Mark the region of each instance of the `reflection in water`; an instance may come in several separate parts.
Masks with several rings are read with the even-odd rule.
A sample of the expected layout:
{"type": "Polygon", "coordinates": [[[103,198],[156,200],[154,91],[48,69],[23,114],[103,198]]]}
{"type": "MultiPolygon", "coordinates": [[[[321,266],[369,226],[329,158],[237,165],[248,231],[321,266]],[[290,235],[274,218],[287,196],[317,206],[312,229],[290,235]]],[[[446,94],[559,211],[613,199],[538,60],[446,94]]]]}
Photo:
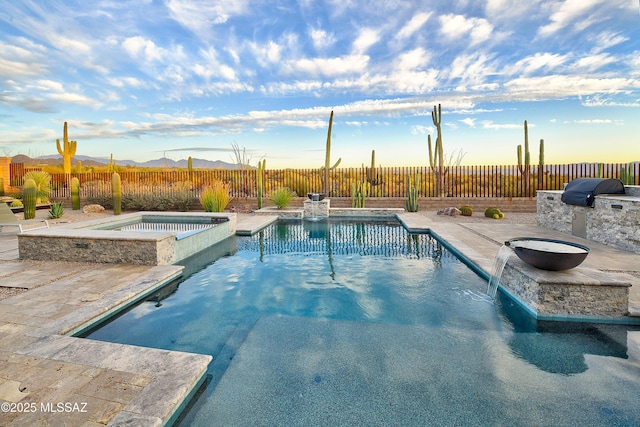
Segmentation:
{"type": "Polygon", "coordinates": [[[503,294],[499,294],[503,314],[513,328],[513,333],[508,343],[514,355],[526,361],[547,372],[568,375],[578,374],[587,371],[588,367],[585,361],[585,354],[616,357],[627,359],[627,332],[624,327],[616,325],[569,322],[537,321],[515,305],[511,299],[503,294]]]}

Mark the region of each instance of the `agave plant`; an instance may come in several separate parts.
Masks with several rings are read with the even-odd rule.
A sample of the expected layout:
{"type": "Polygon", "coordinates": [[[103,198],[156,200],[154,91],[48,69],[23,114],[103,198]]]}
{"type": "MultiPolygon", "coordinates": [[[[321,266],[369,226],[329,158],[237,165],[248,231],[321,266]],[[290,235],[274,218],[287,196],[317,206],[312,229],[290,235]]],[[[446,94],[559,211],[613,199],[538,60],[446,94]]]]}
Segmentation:
{"type": "Polygon", "coordinates": [[[36,185],[37,190],[36,203],[39,204],[47,201],[49,196],[51,192],[51,175],[45,171],[40,171],[34,170],[26,173],[24,177],[25,182],[29,179],[33,179],[36,185]]]}
{"type": "Polygon", "coordinates": [[[60,218],[63,216],[64,212],[64,208],[62,203],[53,203],[48,213],[49,213],[49,218],[51,219],[55,219],[60,218]]]}

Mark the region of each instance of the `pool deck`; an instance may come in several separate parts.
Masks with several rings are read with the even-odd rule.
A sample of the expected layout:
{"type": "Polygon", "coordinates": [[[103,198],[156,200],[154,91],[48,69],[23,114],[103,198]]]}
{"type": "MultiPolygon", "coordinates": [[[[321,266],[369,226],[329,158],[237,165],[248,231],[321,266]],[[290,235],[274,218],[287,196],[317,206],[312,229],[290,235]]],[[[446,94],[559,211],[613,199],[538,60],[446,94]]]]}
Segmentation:
{"type": "MultiPolygon", "coordinates": [[[[124,425],[160,426],[173,423],[177,412],[202,381],[211,360],[210,356],[100,342],[68,336],[83,325],[108,316],[110,312],[143,295],[152,295],[155,290],[180,275],[181,266],[150,266],[30,261],[18,259],[17,232],[2,230],[0,234],[0,285],[30,290],[0,301],[0,401],[10,403],[9,410],[0,413],[0,426],[61,425],[85,426],[124,425]]],[[[490,271],[494,257],[504,241],[517,236],[531,236],[559,238],[588,244],[593,250],[583,265],[625,277],[633,283],[630,292],[629,312],[634,316],[640,316],[640,256],[536,226],[493,223],[435,223],[421,213],[404,213],[398,217],[410,231],[432,231],[485,271],[490,271]]],[[[237,234],[251,234],[273,222],[275,218],[270,216],[238,215],[237,234]]],[[[640,347],[640,338],[634,333],[634,339],[640,347]]]]}

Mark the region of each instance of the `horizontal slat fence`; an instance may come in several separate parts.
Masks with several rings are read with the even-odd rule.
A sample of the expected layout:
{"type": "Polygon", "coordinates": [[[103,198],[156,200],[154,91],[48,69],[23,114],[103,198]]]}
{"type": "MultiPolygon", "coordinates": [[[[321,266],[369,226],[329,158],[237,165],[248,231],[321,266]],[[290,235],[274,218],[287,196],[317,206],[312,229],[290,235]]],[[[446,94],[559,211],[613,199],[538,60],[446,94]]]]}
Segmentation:
{"type": "MultiPolygon", "coordinates": [[[[331,170],[329,197],[351,197],[354,187],[365,183],[364,188],[368,197],[407,197],[410,179],[417,184],[419,197],[534,197],[536,190],[561,190],[565,184],[578,177],[597,177],[621,179],[623,173],[632,178],[628,184],[640,185],[640,163],[624,164],[576,164],[544,165],[540,172],[537,165],[531,165],[528,187],[517,165],[467,166],[448,167],[445,171],[443,190],[438,192],[437,172],[428,167],[410,167],[346,168],[331,170]]],[[[162,188],[163,192],[184,191],[186,185],[195,197],[199,197],[203,189],[215,180],[227,183],[231,197],[257,197],[257,169],[234,169],[188,170],[173,169],[164,171],[119,171],[124,191],[149,195],[156,188],[162,188]]],[[[322,192],[323,169],[274,169],[264,171],[263,182],[267,193],[279,187],[289,187],[302,197],[309,192],[322,192]]],[[[111,192],[111,173],[72,173],[70,177],[77,177],[81,183],[82,197],[103,197],[111,192]]],[[[64,174],[52,174],[52,198],[68,198],[68,177],[64,174]]],[[[12,176],[12,184],[19,187],[22,183],[20,176],[12,176]]],[[[12,165],[11,172],[25,169],[12,165]]]]}

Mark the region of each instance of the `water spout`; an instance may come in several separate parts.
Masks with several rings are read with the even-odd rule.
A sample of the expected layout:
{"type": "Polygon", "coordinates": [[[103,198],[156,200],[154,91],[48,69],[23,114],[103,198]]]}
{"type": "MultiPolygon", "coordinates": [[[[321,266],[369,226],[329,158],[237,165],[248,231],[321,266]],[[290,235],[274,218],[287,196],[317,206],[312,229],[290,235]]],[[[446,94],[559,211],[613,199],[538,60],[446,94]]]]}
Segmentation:
{"type": "Polygon", "coordinates": [[[487,295],[493,299],[496,297],[498,286],[505,266],[513,250],[506,244],[501,246],[494,260],[493,270],[489,279],[487,291],[487,295]]]}

